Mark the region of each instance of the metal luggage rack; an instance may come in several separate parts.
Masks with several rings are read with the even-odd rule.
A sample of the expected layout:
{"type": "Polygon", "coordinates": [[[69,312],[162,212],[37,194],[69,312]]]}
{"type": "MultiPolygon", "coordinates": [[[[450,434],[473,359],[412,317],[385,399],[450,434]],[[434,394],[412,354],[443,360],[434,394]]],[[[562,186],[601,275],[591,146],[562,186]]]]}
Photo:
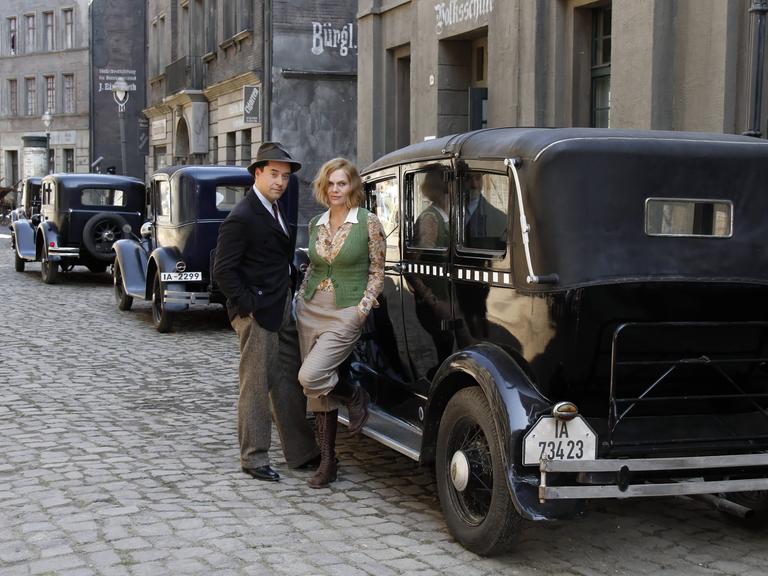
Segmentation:
{"type": "Polygon", "coordinates": [[[747,372],[751,374],[761,366],[768,363],[768,322],[628,322],[617,326],[612,335],[609,399],[608,432],[607,443],[609,447],[653,445],[659,440],[634,440],[630,442],[617,442],[614,437],[617,429],[625,418],[638,406],[652,403],[694,400],[739,400],[747,402],[766,420],[766,426],[761,434],[751,434],[747,437],[729,436],[714,436],[690,440],[696,442],[761,441],[768,442],[768,393],[747,392],[727,370],[728,366],[740,365],[748,368],[747,372]],[[739,351],[739,355],[731,354],[663,359],[621,360],[621,336],[634,329],[681,329],[709,330],[736,329],[761,329],[757,345],[752,349],[739,351]],[[664,385],[681,367],[695,365],[712,369],[723,383],[723,393],[697,395],[693,394],[657,396],[650,395],[663,389],[664,385]],[[646,386],[639,395],[619,398],[620,374],[623,368],[642,367],[660,367],[662,373],[646,386]]]}

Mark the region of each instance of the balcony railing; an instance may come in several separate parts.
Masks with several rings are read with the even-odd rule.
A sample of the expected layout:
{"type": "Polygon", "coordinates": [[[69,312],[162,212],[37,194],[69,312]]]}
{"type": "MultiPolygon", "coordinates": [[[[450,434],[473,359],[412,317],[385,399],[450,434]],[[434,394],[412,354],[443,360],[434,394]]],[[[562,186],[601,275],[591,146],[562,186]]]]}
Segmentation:
{"type": "Polygon", "coordinates": [[[179,59],[168,65],[165,70],[166,76],[166,96],[185,90],[195,90],[202,89],[204,81],[203,74],[203,63],[201,57],[197,56],[187,56],[179,59]]]}

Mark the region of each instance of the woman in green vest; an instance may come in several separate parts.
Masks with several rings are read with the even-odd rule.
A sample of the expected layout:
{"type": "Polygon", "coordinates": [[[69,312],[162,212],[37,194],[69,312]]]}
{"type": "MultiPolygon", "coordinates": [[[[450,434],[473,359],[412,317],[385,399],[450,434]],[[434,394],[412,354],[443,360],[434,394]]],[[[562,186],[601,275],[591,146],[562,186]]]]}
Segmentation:
{"type": "Polygon", "coordinates": [[[377,298],[383,287],[386,240],[378,217],[361,207],[363,200],[362,182],[354,165],[346,159],[337,158],[327,162],[321,167],[313,184],[315,199],[329,209],[309,222],[309,266],[296,297],[297,324],[303,363],[298,375],[311,410],[315,412],[316,431],[321,452],[321,461],[315,474],[308,482],[311,487],[320,488],[336,480],[337,468],[335,449],[338,409],[342,404],[348,408],[350,433],[355,434],[361,430],[368,416],[369,394],[337,369],[351,352],[360,336],[365,321],[372,308],[378,306],[377,298]]]}

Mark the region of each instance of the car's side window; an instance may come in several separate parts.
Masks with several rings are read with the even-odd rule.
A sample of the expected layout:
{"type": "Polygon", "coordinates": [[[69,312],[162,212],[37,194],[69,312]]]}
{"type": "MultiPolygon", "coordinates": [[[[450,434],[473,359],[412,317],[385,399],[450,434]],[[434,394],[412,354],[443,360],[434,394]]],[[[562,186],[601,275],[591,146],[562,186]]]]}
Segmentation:
{"type": "Polygon", "coordinates": [[[509,177],[505,175],[475,171],[467,171],[459,179],[460,214],[463,224],[459,244],[461,248],[498,254],[506,251],[509,207],[509,177]]]}
{"type": "Polygon", "coordinates": [[[227,212],[231,211],[234,207],[247,193],[250,189],[250,186],[234,185],[218,185],[216,188],[215,198],[216,208],[218,211],[227,212]]]}
{"type": "Polygon", "coordinates": [[[157,194],[156,201],[156,214],[158,222],[163,222],[167,223],[171,221],[171,192],[169,182],[164,180],[155,181],[157,194]]]}
{"type": "Polygon", "coordinates": [[[449,189],[446,169],[442,166],[434,166],[423,171],[407,174],[406,179],[406,244],[408,248],[435,250],[446,250],[449,244],[449,189]]]}
{"type": "Polygon", "coordinates": [[[365,189],[369,210],[376,214],[381,223],[385,233],[388,247],[399,247],[399,239],[397,231],[399,226],[399,219],[400,215],[398,190],[397,181],[394,177],[384,180],[380,180],[366,185],[365,189]]]}

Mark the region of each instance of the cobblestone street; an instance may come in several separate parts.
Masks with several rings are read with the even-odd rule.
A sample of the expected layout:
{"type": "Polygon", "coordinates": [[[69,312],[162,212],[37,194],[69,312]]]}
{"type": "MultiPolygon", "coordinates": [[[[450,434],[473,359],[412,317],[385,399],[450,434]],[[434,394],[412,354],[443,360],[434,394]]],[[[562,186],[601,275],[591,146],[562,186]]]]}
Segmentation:
{"type": "Polygon", "coordinates": [[[768,564],[768,531],[748,531],[700,502],[684,498],[595,503],[585,518],[561,523],[528,525],[511,555],[492,559],[479,558],[451,540],[442,518],[432,475],[412,461],[366,438],[355,442],[342,431],[340,439],[340,480],[327,489],[313,490],[304,483],[310,473],[287,470],[274,433],[272,461],[284,478],[276,484],[255,481],[239,471],[236,433],[237,341],[220,307],[180,315],[173,334],[159,334],[153,329],[148,303],[137,302],[131,312],[116,311],[109,276],[77,269],[52,286],[41,283],[38,263],[29,264],[25,273],[15,273],[6,229],[0,238],[0,275],[3,346],[0,379],[0,575],[197,575],[276,574],[391,575],[576,574],[585,576],[626,574],[763,575],[768,564]]]}

